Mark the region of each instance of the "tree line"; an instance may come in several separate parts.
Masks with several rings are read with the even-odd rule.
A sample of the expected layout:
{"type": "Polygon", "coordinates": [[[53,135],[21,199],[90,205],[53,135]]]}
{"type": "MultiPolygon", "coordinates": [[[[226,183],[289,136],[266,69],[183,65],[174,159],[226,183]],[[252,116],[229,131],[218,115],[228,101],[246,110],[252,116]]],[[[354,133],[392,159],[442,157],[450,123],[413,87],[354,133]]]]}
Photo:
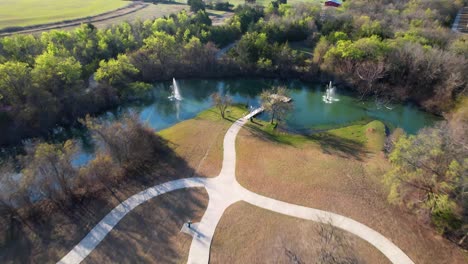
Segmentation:
{"type": "Polygon", "coordinates": [[[387,1],[349,1],[340,9],[324,9],[313,3],[295,5],[271,4],[265,8],[253,5],[238,6],[233,17],[222,26],[212,26],[207,13],[202,10],[190,13],[183,12],[159,19],[118,24],[106,29],[96,29],[92,24],[85,24],[73,31],[54,30],[40,35],[17,35],[0,39],[0,129],[5,132],[0,141],[0,145],[14,144],[25,138],[48,135],[55,125],[74,125],[78,117],[104,110],[126,100],[136,99],[152,87],[146,83],[173,78],[251,76],[278,78],[301,78],[305,80],[317,80],[324,76],[341,81],[351,89],[360,93],[362,97],[375,96],[385,101],[400,101],[411,100],[436,113],[449,110],[458,95],[466,93],[467,59],[466,37],[451,34],[447,27],[460,4],[456,1],[420,1],[406,3],[387,1]],[[218,49],[237,40],[237,45],[219,59],[218,49]],[[293,42],[302,42],[313,57],[290,47],[293,42]],[[100,83],[97,87],[91,87],[88,82],[92,76],[100,83]]]}

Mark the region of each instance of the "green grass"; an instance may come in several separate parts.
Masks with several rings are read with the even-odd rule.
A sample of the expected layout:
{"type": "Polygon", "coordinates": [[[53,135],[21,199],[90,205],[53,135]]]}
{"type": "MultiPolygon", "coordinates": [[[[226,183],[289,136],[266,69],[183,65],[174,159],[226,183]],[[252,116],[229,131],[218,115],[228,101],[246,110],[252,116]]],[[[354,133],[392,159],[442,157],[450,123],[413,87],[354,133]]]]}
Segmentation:
{"type": "MultiPolygon", "coordinates": [[[[254,122],[248,122],[246,126],[247,128],[257,132],[262,133],[272,140],[282,144],[285,144],[297,147],[301,147],[305,144],[329,140],[332,138],[338,141],[343,141],[343,143],[350,143],[364,146],[373,151],[380,151],[383,147],[385,139],[385,125],[380,121],[359,121],[354,124],[328,130],[324,132],[311,135],[300,135],[283,132],[275,127],[275,125],[269,122],[258,119],[254,119],[254,122]]],[[[234,120],[244,115],[246,110],[244,106],[241,105],[231,106],[232,115],[235,117],[234,120]]],[[[200,117],[205,118],[212,118],[212,120],[218,118],[211,109],[211,111],[206,111],[200,114],[200,117]]]]}
{"type": "Polygon", "coordinates": [[[360,124],[345,127],[331,130],[326,133],[345,139],[353,141],[357,143],[365,145],[371,150],[378,151],[382,150],[385,140],[385,125],[380,121],[375,120],[364,125],[360,124]]]}
{"type": "Polygon", "coordinates": [[[123,7],[129,4],[129,1],[115,0],[0,0],[0,29],[2,28],[18,26],[25,26],[56,22],[96,15],[123,7]]]}

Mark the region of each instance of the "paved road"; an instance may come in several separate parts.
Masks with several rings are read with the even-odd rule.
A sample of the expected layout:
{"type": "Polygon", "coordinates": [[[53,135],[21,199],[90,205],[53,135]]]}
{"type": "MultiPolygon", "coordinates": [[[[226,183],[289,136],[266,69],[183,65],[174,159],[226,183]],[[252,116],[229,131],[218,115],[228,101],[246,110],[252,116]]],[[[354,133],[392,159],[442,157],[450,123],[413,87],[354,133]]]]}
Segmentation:
{"type": "Polygon", "coordinates": [[[137,206],[146,201],[164,193],[184,188],[205,187],[209,196],[209,201],[207,209],[200,223],[194,226],[195,230],[189,254],[188,263],[204,264],[209,263],[210,247],[216,227],[226,208],[238,201],[245,201],[253,205],[286,215],[323,223],[330,223],[342,229],[352,233],[370,243],[383,253],[392,263],[405,264],[412,264],[413,262],[406,254],[388,239],[365,225],[344,216],[329,212],[287,203],[259,195],[246,189],[239,184],[235,177],[236,159],[235,140],[240,129],[249,119],[243,118],[234,123],[227,132],[224,139],[224,156],[222,169],[218,177],[209,179],[195,178],[184,179],[168,182],[148,189],[131,197],[111,211],[79,244],[58,263],[80,263],[104,238],[123,217],[137,206]]]}

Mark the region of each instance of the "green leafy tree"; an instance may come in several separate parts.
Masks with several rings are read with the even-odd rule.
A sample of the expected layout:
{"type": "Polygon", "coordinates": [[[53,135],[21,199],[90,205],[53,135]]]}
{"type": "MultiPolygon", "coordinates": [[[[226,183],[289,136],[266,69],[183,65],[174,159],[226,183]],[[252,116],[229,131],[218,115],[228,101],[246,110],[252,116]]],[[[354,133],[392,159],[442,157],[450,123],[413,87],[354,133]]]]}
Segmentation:
{"type": "Polygon", "coordinates": [[[0,46],[2,46],[0,53],[5,59],[10,60],[18,61],[27,63],[31,65],[34,63],[34,58],[42,52],[44,47],[40,40],[32,35],[15,35],[13,36],[0,38],[0,46]]]}
{"type": "Polygon", "coordinates": [[[53,46],[49,45],[49,50],[37,57],[35,61],[35,65],[32,74],[34,81],[42,87],[47,88],[54,94],[62,94],[65,87],[72,87],[81,81],[81,64],[73,57],[68,55],[62,50],[58,50],[53,46]]]}
{"type": "Polygon", "coordinates": [[[127,56],[123,54],[118,55],[117,59],[111,59],[107,61],[102,60],[99,64],[99,68],[95,75],[95,79],[100,82],[104,82],[109,85],[117,88],[121,89],[121,93],[131,81],[131,77],[139,72],[137,68],[132,64],[127,56]]]}
{"type": "Polygon", "coordinates": [[[439,127],[422,129],[417,135],[411,136],[402,135],[396,143],[389,157],[391,163],[394,167],[385,176],[385,182],[390,187],[389,201],[395,203],[402,203],[422,217],[428,216],[441,233],[460,228],[460,205],[457,201],[464,195],[461,191],[461,179],[467,177],[468,169],[468,159],[462,155],[454,155],[453,150],[449,148],[451,139],[448,132],[450,128],[446,125],[440,125],[439,127]]]}
{"type": "Polygon", "coordinates": [[[26,101],[28,95],[32,86],[32,82],[30,74],[32,69],[26,63],[10,61],[0,65],[0,102],[3,102],[4,104],[16,107],[21,107],[26,101]]]}
{"type": "Polygon", "coordinates": [[[235,48],[235,54],[239,62],[246,65],[258,62],[260,58],[267,58],[271,57],[271,52],[270,54],[271,49],[266,33],[249,32],[244,35],[238,43],[235,48]]]}
{"type": "Polygon", "coordinates": [[[194,12],[198,12],[200,10],[205,10],[205,4],[203,0],[188,0],[187,3],[190,7],[190,11],[194,12]]]}

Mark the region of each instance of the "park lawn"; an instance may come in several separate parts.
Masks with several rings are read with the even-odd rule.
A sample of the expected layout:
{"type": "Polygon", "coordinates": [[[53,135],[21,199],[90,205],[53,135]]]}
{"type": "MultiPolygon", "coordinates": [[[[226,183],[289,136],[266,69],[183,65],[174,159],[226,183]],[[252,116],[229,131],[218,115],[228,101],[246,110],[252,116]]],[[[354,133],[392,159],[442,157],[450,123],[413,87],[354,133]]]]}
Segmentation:
{"type": "Polygon", "coordinates": [[[389,170],[389,165],[383,154],[379,151],[382,147],[384,138],[384,127],[381,122],[375,121],[365,124],[353,125],[309,136],[294,136],[278,132],[273,133],[269,124],[256,120],[260,124],[250,123],[240,131],[236,144],[237,154],[237,163],[236,176],[240,184],[250,190],[269,197],[292,203],[338,213],[365,224],[389,238],[417,263],[464,263],[465,257],[459,249],[435,233],[433,229],[427,228],[416,222],[415,216],[389,204],[387,200],[387,192],[382,183],[383,174],[389,170]]]}
{"type": "Polygon", "coordinates": [[[214,177],[218,175],[222,167],[223,149],[223,140],[226,132],[234,121],[246,114],[246,109],[240,106],[234,106],[229,108],[226,115],[226,119],[222,119],[218,110],[213,108],[202,112],[193,119],[187,120],[159,132],[160,135],[169,142],[169,144],[178,155],[186,161],[193,171],[195,175],[186,175],[186,177],[198,176],[207,177],[214,177]]]}
{"type": "MultiPolygon", "coordinates": [[[[224,213],[216,229],[210,250],[210,263],[294,263],[290,256],[295,255],[301,263],[315,263],[318,258],[319,247],[322,243],[318,231],[320,224],[314,222],[280,214],[242,202],[238,202],[230,206],[224,213]],[[288,251],[293,254],[288,255],[288,251]]],[[[370,244],[354,235],[345,231],[338,229],[338,233],[349,242],[350,248],[354,253],[356,258],[364,262],[359,263],[377,263],[381,264],[390,263],[386,257],[370,244]]]]}
{"type": "Polygon", "coordinates": [[[180,190],[168,193],[157,197],[141,205],[124,217],[87,258],[82,263],[186,263],[192,239],[190,235],[180,232],[183,225],[188,220],[195,222],[200,222],[208,203],[208,194],[204,188],[191,188],[193,189],[180,190]]]}
{"type": "Polygon", "coordinates": [[[131,3],[130,1],[116,0],[82,0],[78,1],[74,0],[2,0],[0,3],[0,29],[8,27],[23,26],[27,26],[61,21],[97,15],[123,7],[131,3]]]}

